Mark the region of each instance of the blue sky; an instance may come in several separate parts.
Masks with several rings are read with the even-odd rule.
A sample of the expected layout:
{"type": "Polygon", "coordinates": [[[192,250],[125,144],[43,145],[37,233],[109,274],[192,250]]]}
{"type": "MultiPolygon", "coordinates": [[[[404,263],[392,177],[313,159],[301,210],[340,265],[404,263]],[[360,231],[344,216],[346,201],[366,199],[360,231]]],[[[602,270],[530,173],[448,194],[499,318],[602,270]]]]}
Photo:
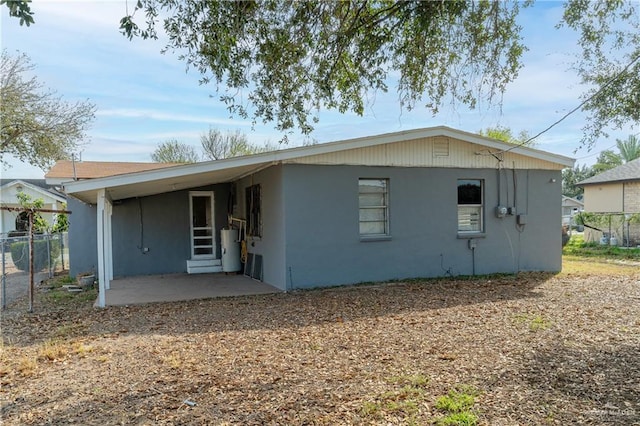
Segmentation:
{"type": "MultiPolygon", "coordinates": [[[[162,41],[128,40],[118,30],[119,19],[126,14],[126,1],[37,1],[32,4],[36,23],[30,27],[21,27],[16,19],[10,19],[3,5],[1,19],[1,45],[12,54],[17,50],[28,54],[36,66],[35,73],[39,80],[68,101],[89,100],[97,106],[96,117],[82,149],[82,159],[100,161],[150,161],[150,154],[158,144],[172,138],[199,148],[199,136],[211,127],[225,131],[238,129],[246,133],[253,144],[276,143],[281,137],[271,124],[257,125],[253,130],[249,121],[230,116],[216,95],[215,86],[203,86],[198,83],[199,75],[194,69],[186,73],[186,66],[173,53],[161,54],[162,41]]],[[[555,29],[562,12],[562,4],[558,2],[538,2],[535,6],[521,12],[525,41],[529,48],[523,59],[525,65],[516,81],[508,87],[501,110],[475,110],[444,108],[436,118],[420,107],[410,112],[399,110],[394,87],[386,94],[379,93],[372,97],[364,116],[323,111],[312,136],[318,143],[429,126],[444,125],[472,132],[498,125],[508,127],[515,131],[526,130],[533,136],[580,104],[579,97],[583,90],[576,75],[569,70],[573,56],[577,51],[575,34],[565,29],[555,29]]],[[[592,164],[598,152],[615,144],[615,138],[626,138],[631,129],[610,133],[610,139],[600,140],[591,151],[578,149],[585,115],[579,111],[536,140],[538,148],[579,159],[579,163],[592,164]]],[[[9,178],[39,178],[45,172],[9,158],[11,167],[2,170],[2,176],[9,178]]],[[[288,146],[302,145],[303,136],[293,135],[288,146]]]]}

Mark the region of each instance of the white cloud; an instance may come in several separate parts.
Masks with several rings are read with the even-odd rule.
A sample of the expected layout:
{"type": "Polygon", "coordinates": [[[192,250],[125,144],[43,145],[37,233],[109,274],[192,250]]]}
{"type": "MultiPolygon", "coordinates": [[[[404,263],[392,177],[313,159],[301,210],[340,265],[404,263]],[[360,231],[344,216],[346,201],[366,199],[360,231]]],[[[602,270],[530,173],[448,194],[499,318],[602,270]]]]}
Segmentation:
{"type": "Polygon", "coordinates": [[[228,126],[235,126],[246,127],[251,126],[251,122],[244,120],[240,120],[216,118],[209,116],[199,116],[169,112],[165,111],[149,109],[134,109],[119,108],[115,109],[104,109],[96,112],[96,116],[107,117],[130,118],[142,118],[159,121],[168,122],[183,122],[209,124],[216,124],[228,126]]]}

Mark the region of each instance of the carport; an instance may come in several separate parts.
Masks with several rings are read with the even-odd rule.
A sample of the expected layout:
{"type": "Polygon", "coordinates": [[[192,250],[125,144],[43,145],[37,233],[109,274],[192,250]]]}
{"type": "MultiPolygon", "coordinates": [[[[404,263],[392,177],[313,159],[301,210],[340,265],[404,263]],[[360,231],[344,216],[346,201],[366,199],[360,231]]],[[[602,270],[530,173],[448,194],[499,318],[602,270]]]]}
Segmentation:
{"type": "MultiPolygon", "coordinates": [[[[221,284],[218,292],[213,290],[219,286],[208,287],[204,282],[198,286],[199,278],[193,277],[194,282],[182,287],[177,283],[162,290],[150,277],[140,277],[141,283],[135,285],[125,285],[126,289],[113,289],[110,285],[119,285],[120,279],[114,279],[113,256],[112,216],[114,203],[122,200],[187,189],[217,183],[234,181],[263,169],[282,160],[280,152],[276,151],[256,155],[169,167],[91,179],[70,181],[63,184],[63,191],[68,194],[87,204],[96,206],[97,219],[96,224],[98,252],[97,271],[100,290],[96,306],[102,307],[110,305],[155,302],[175,300],[189,300],[201,298],[266,293],[281,291],[270,286],[255,282],[242,291],[243,286],[221,284]],[[137,293],[140,301],[131,303],[137,293]],[[198,294],[188,294],[192,287],[198,294]],[[151,283],[143,284],[147,279],[151,279],[151,283]],[[124,291],[123,297],[118,296],[124,291]]],[[[192,278],[185,277],[178,282],[190,282],[192,278]]],[[[124,281],[137,281],[139,278],[128,278],[124,281]]],[[[296,151],[288,154],[295,156],[296,151]]]]}
{"type": "MultiPolygon", "coordinates": [[[[252,279],[243,275],[218,273],[214,274],[175,274],[140,276],[112,279],[110,286],[106,291],[106,306],[119,306],[163,302],[169,302],[224,297],[277,293],[282,291],[267,284],[252,279]]],[[[95,306],[99,306],[98,301],[95,306]]]]}

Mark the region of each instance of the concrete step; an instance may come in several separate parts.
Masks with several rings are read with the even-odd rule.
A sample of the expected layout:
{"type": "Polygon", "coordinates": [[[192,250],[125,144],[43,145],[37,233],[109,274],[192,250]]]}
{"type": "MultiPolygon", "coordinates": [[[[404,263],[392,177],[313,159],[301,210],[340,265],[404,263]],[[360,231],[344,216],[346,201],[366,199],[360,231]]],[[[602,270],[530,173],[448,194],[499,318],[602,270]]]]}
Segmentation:
{"type": "Polygon", "coordinates": [[[220,259],[194,259],[192,260],[187,260],[187,273],[191,274],[204,273],[213,273],[222,272],[222,264],[220,259]]]}

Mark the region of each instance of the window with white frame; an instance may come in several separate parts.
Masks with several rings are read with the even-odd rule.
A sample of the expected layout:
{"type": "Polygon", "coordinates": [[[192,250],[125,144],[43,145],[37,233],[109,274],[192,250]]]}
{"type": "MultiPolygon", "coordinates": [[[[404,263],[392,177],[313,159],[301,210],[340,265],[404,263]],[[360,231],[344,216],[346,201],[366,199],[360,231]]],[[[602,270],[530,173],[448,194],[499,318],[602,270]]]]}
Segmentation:
{"type": "Polygon", "coordinates": [[[359,228],[360,236],[365,237],[385,236],[389,235],[388,195],[388,179],[367,179],[361,178],[359,181],[359,228]]]}
{"type": "Polygon", "coordinates": [[[481,233],[484,231],[483,224],[483,180],[477,179],[460,179],[457,181],[458,201],[458,233],[481,233]]]}

